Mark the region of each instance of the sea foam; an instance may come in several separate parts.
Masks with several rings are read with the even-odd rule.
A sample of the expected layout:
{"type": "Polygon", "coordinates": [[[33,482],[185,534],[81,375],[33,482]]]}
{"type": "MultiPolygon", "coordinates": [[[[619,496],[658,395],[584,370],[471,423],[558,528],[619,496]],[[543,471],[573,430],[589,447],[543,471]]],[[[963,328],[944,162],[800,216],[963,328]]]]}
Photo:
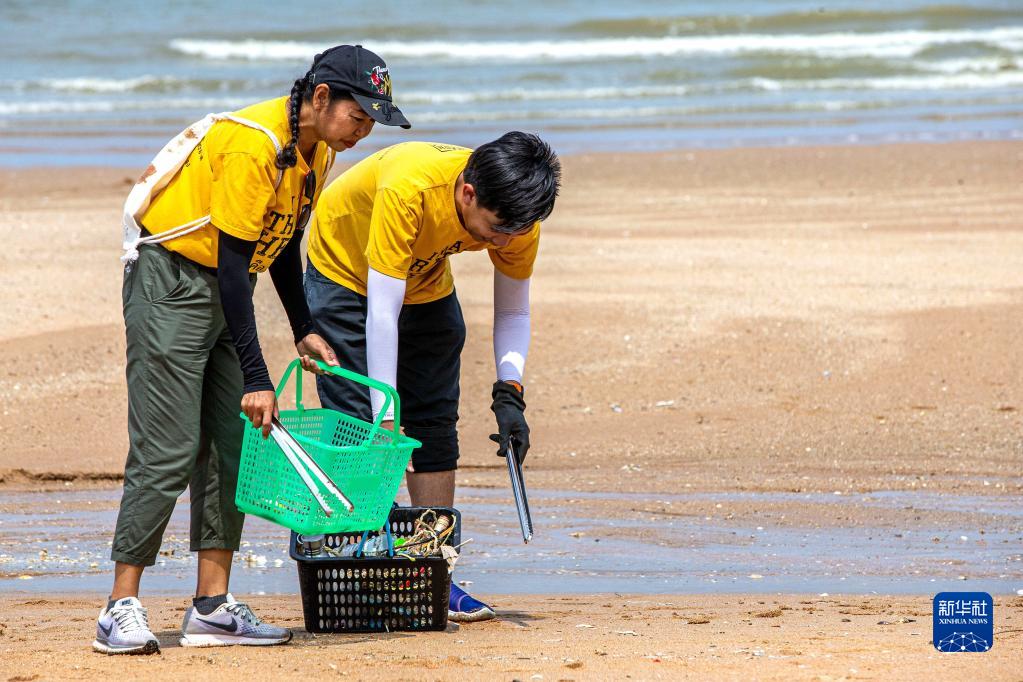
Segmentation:
{"type": "MultiPolygon", "coordinates": [[[[496,61],[507,62],[535,60],[573,61],[642,58],[677,55],[731,55],[747,53],[797,54],[830,57],[913,57],[925,49],[946,45],[977,43],[1015,52],[1023,50],[1023,25],[985,29],[920,31],[913,30],[864,33],[778,34],[737,34],[713,36],[606,38],[571,40],[503,41],[402,41],[380,41],[368,46],[389,59],[429,59],[443,61],[496,61]]],[[[307,60],[329,45],[319,43],[288,41],[241,40],[236,41],[176,39],[169,42],[170,49],[183,54],[210,59],[307,60]]]]}

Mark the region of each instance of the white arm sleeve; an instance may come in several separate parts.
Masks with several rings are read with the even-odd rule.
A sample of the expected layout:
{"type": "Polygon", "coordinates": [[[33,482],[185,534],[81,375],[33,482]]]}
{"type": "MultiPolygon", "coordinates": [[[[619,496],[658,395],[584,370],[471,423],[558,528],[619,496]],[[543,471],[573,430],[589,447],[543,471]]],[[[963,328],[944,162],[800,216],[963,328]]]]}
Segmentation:
{"type": "MultiPolygon", "coordinates": [[[[370,268],[368,272],[367,289],[366,345],[368,373],[371,378],[381,381],[391,386],[396,386],[398,335],[398,321],[404,298],[406,287],[406,281],[383,274],[370,268]]],[[[379,414],[384,402],[384,394],[374,389],[370,389],[372,408],[374,419],[379,414]]],[[[384,416],[384,420],[393,419],[393,405],[384,416]]]]}
{"type": "Polygon", "coordinates": [[[494,324],[493,335],[495,359],[498,380],[513,380],[521,383],[530,340],[530,328],[529,279],[513,279],[494,269],[494,324]]]}

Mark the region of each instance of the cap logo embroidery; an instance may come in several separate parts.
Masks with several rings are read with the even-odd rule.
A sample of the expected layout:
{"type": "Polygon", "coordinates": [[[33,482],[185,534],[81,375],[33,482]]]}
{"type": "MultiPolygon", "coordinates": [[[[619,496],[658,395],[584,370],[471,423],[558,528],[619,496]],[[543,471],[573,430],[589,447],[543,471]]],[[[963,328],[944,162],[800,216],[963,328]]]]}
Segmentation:
{"type": "Polygon", "coordinates": [[[371,71],[364,72],[369,78],[370,87],[381,95],[391,97],[391,82],[388,67],[376,66],[371,71]]]}

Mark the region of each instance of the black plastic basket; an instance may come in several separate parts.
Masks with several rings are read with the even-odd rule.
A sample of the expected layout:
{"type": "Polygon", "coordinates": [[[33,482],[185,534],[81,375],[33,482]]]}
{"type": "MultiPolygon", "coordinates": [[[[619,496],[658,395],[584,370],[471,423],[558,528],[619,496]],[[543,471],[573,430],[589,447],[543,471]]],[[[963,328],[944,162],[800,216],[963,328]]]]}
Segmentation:
{"type": "MultiPolygon", "coordinates": [[[[414,560],[398,557],[332,557],[325,552],[315,556],[306,556],[296,533],[291,532],[290,555],[297,565],[306,631],[314,633],[413,631],[444,630],[447,625],[450,579],[446,560],[441,557],[418,558],[414,560]]],[[[390,513],[388,522],[393,538],[412,536],[415,522],[427,508],[395,507],[390,513]]],[[[324,544],[333,548],[359,543],[363,533],[326,534],[324,544]]],[[[434,511],[454,517],[455,528],[445,544],[459,544],[461,517],[456,509],[436,507],[434,511]]],[[[381,531],[369,532],[369,538],[377,537],[381,531]]]]}

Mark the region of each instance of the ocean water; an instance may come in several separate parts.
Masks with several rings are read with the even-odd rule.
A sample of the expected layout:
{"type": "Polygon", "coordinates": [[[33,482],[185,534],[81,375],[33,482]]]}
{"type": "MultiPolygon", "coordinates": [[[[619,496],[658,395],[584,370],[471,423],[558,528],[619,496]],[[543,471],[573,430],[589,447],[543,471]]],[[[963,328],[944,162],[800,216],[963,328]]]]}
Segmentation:
{"type": "Polygon", "coordinates": [[[563,153],[705,147],[1023,138],[1023,4],[1021,0],[924,1],[837,0],[665,1],[522,0],[512,3],[473,3],[451,0],[383,5],[315,0],[296,5],[258,0],[194,0],[171,3],[71,0],[5,0],[0,6],[0,165],[143,165],[177,130],[208,112],[230,110],[288,92],[316,52],[337,43],[360,43],[383,56],[391,69],[396,101],[415,125],[411,133],[378,126],[371,137],[344,156],[351,160],[403,139],[429,139],[475,146],[513,128],[540,132],[563,153]]]}

